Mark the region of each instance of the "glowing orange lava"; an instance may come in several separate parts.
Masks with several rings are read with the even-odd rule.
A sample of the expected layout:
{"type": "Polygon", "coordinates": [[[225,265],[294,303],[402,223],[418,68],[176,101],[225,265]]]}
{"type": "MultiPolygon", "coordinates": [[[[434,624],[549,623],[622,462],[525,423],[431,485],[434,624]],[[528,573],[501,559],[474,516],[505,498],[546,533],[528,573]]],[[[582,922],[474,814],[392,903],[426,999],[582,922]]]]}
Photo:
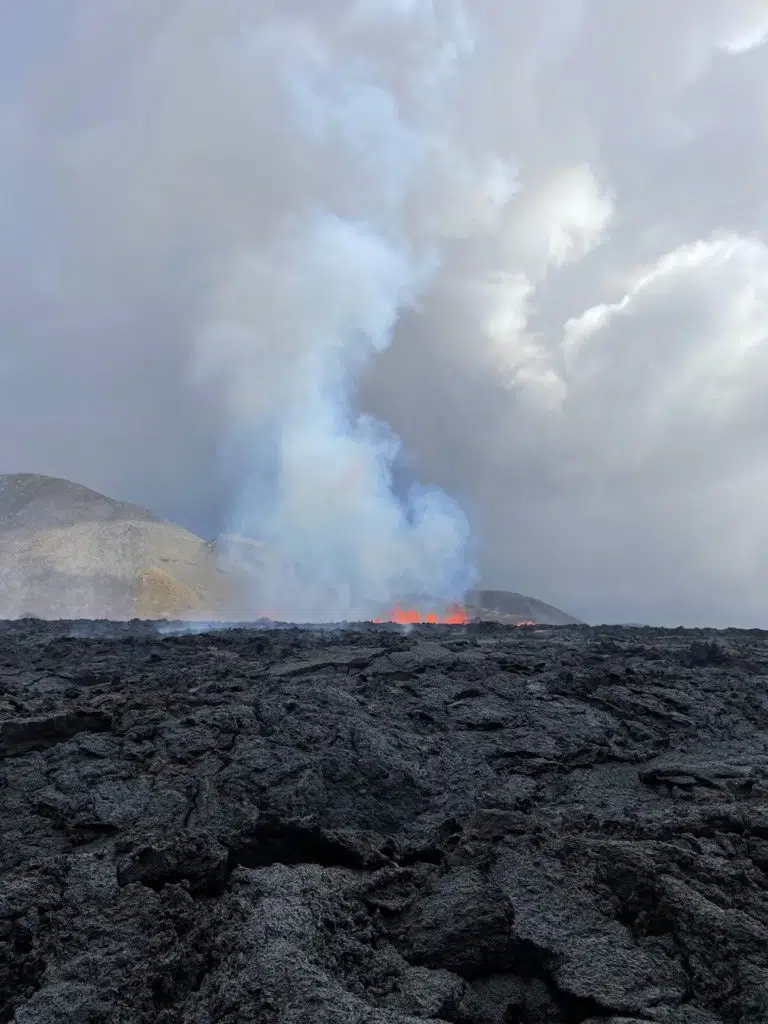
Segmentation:
{"type": "Polygon", "coordinates": [[[442,615],[432,611],[424,615],[419,610],[396,606],[383,617],[374,619],[375,623],[389,622],[403,625],[424,623],[439,624],[465,624],[470,621],[465,609],[459,606],[451,606],[442,615]]]}

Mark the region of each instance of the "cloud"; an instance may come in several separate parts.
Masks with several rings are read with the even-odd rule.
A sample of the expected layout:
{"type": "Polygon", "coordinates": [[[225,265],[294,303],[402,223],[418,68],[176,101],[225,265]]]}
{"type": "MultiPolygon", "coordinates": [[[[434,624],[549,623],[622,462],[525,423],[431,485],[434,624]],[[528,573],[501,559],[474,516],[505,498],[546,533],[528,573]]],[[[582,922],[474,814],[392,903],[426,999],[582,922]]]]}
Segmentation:
{"type": "Polygon", "coordinates": [[[461,514],[439,490],[409,487],[412,479],[438,486],[462,504],[477,538],[484,582],[530,592],[592,619],[764,624],[765,526],[766,259],[765,6],[756,0],[703,0],[694,6],[602,0],[484,0],[436,5],[422,0],[320,0],[139,3],[47,0],[46,12],[4,14],[0,86],[0,319],[0,470],[51,471],[140,502],[205,533],[251,522],[289,557],[299,555],[326,595],[339,581],[375,600],[403,581],[452,591],[461,585],[465,535],[461,514]]]}

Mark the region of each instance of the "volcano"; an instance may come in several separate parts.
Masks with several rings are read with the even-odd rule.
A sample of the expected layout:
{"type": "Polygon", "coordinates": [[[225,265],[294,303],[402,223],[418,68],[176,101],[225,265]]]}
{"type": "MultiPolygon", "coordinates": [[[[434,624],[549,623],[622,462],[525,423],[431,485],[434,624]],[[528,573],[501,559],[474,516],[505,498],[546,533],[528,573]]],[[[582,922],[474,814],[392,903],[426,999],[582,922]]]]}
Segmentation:
{"type": "MultiPolygon", "coordinates": [[[[0,474],[0,618],[85,619],[240,619],[271,616],[268,608],[255,614],[244,597],[244,574],[261,571],[274,560],[264,545],[248,538],[225,536],[212,543],[134,503],[118,500],[68,480],[36,474],[0,474]]],[[[580,620],[536,599],[503,590],[479,590],[471,593],[463,607],[438,610],[395,607],[380,618],[401,623],[436,622],[459,624],[478,618],[513,625],[528,622],[550,625],[573,625],[580,620]]]]}

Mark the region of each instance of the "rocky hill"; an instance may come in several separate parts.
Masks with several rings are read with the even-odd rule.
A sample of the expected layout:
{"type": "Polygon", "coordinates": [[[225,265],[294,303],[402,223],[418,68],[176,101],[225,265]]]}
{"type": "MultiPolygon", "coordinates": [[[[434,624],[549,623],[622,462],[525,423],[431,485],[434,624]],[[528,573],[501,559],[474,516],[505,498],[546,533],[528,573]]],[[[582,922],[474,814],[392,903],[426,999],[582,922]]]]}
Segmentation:
{"type": "Polygon", "coordinates": [[[520,594],[502,590],[476,590],[470,594],[469,603],[473,616],[488,621],[495,621],[506,624],[517,625],[522,621],[548,625],[572,625],[579,624],[580,620],[542,601],[520,594]]]}
{"type": "Polygon", "coordinates": [[[45,618],[70,618],[193,617],[223,597],[222,580],[209,546],[200,538],[178,526],[159,519],[138,505],[117,501],[70,481],[31,474],[0,475],[0,619],[29,615],[45,618]]]}

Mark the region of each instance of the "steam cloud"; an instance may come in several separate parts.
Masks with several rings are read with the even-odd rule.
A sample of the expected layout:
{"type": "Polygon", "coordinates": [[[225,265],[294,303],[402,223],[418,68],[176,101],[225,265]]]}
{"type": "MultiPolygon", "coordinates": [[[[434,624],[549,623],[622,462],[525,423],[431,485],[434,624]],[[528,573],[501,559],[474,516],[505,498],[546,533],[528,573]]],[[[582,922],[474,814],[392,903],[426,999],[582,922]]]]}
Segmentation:
{"type": "Polygon", "coordinates": [[[265,582],[271,600],[289,606],[300,592],[307,617],[365,612],[404,590],[454,598],[471,582],[467,514],[479,538],[483,582],[533,593],[591,619],[765,624],[768,342],[768,273],[765,118],[768,18],[764,0],[708,0],[672,7],[664,0],[472,0],[257,0],[99,0],[48,1],[0,15],[0,470],[53,472],[144,504],[203,533],[246,532],[263,537],[283,567],[265,582]]]}

